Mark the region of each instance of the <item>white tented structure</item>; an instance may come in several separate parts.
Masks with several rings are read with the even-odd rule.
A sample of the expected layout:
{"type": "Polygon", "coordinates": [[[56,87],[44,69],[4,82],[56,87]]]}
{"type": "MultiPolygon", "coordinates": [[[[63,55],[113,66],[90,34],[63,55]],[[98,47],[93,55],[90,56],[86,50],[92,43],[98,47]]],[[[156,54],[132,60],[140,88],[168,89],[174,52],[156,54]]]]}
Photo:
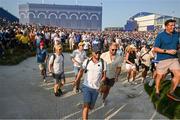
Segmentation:
{"type": "Polygon", "coordinates": [[[163,29],[164,27],[164,22],[169,19],[175,19],[176,21],[176,27],[179,28],[180,28],[180,18],[179,18],[172,16],[163,15],[154,13],[145,12],[141,12],[139,13],[138,13],[131,17],[130,18],[127,22],[127,24],[125,26],[125,30],[128,31],[138,30],[139,31],[153,31],[157,30],[158,31],[163,29]]]}
{"type": "Polygon", "coordinates": [[[144,16],[135,18],[134,20],[136,20],[138,25],[138,31],[144,31],[153,30],[155,27],[156,21],[158,17],[159,19],[160,15],[156,14],[152,14],[150,15],[144,16]]]}

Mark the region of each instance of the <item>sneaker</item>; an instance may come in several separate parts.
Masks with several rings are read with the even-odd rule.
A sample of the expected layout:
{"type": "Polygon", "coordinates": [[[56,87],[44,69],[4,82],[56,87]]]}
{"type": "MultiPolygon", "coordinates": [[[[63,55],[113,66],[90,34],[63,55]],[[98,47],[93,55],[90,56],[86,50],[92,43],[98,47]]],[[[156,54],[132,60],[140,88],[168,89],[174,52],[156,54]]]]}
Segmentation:
{"type": "Polygon", "coordinates": [[[62,95],[63,93],[61,89],[58,89],[59,95],[62,95]]]}
{"type": "Polygon", "coordinates": [[[133,78],[131,78],[130,77],[129,82],[133,82],[133,78]]]}
{"type": "Polygon", "coordinates": [[[76,93],[76,87],[73,87],[73,92],[76,93]]]}
{"type": "Polygon", "coordinates": [[[78,89],[74,92],[79,93],[80,91],[78,89]]]}
{"type": "Polygon", "coordinates": [[[131,85],[137,85],[138,83],[134,81],[133,82],[132,80],[131,85]]]}
{"type": "Polygon", "coordinates": [[[141,83],[145,83],[145,78],[142,77],[141,79],[141,83]]]}
{"type": "Polygon", "coordinates": [[[60,96],[59,93],[54,93],[55,96],[58,97],[60,96]]]}
{"type": "Polygon", "coordinates": [[[47,81],[46,79],[43,80],[45,84],[47,81]]]}
{"type": "Polygon", "coordinates": [[[103,100],[102,106],[105,107],[107,104],[107,100],[103,100]]]}
{"type": "Polygon", "coordinates": [[[167,93],[167,96],[172,99],[176,101],[180,102],[180,97],[177,96],[173,93],[175,92],[171,93],[167,93]]]}
{"type": "Polygon", "coordinates": [[[148,85],[151,87],[153,86],[154,82],[154,81],[155,80],[151,79],[148,85]]]}
{"type": "Polygon", "coordinates": [[[155,96],[158,101],[160,98],[160,93],[155,93],[155,96]]]}

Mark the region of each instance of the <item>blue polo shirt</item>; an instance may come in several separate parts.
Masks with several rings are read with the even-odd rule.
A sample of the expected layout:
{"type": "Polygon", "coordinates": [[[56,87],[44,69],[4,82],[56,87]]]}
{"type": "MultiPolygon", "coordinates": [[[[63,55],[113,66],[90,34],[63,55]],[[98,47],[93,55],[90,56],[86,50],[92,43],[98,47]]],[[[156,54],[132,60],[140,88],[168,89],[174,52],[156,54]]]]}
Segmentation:
{"type": "MultiPolygon", "coordinates": [[[[179,34],[177,32],[173,32],[172,35],[168,34],[166,31],[162,31],[164,32],[159,33],[155,40],[155,42],[154,47],[155,47],[168,50],[172,49],[177,50],[179,42],[179,34]]],[[[168,54],[164,53],[157,53],[157,60],[159,61],[168,59],[177,58],[177,54],[173,55],[168,54]]]]}

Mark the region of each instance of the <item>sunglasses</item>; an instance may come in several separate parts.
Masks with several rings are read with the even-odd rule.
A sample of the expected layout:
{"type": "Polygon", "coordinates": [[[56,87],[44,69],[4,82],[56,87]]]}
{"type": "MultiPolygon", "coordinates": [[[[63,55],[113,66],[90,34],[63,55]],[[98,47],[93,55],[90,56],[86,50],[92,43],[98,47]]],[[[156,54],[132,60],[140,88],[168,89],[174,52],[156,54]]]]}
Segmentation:
{"type": "Polygon", "coordinates": [[[111,49],[111,51],[117,51],[117,49],[111,49]]]}

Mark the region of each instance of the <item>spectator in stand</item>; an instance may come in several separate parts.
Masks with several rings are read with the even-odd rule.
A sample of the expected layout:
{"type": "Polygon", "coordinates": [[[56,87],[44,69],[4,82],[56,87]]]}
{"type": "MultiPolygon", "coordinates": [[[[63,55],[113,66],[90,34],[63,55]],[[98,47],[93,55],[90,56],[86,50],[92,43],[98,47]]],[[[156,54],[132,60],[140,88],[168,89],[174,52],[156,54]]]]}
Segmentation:
{"type": "Polygon", "coordinates": [[[44,35],[45,41],[46,46],[48,47],[50,43],[50,33],[46,27],[44,35]]]}
{"type": "Polygon", "coordinates": [[[20,40],[22,44],[22,47],[25,49],[29,48],[29,45],[30,41],[28,35],[28,33],[27,32],[23,32],[25,33],[21,36],[20,40]]]}
{"type": "Polygon", "coordinates": [[[36,49],[39,49],[41,40],[42,38],[40,33],[38,32],[35,38],[36,49]]]}
{"type": "Polygon", "coordinates": [[[75,36],[75,44],[78,45],[81,41],[81,34],[78,32],[75,36]]]}
{"type": "Polygon", "coordinates": [[[29,34],[30,43],[31,49],[32,50],[36,49],[35,48],[34,44],[35,46],[35,39],[36,35],[32,29],[29,34]]]}
{"type": "Polygon", "coordinates": [[[84,50],[86,53],[87,56],[89,50],[91,47],[91,45],[89,41],[87,40],[86,40],[82,43],[84,43],[84,50]]]}
{"type": "Polygon", "coordinates": [[[75,39],[75,33],[73,31],[69,36],[69,46],[70,50],[73,50],[74,49],[75,39]]]}
{"type": "Polygon", "coordinates": [[[54,38],[54,45],[56,45],[61,43],[61,39],[58,33],[57,32],[54,38]]]}

